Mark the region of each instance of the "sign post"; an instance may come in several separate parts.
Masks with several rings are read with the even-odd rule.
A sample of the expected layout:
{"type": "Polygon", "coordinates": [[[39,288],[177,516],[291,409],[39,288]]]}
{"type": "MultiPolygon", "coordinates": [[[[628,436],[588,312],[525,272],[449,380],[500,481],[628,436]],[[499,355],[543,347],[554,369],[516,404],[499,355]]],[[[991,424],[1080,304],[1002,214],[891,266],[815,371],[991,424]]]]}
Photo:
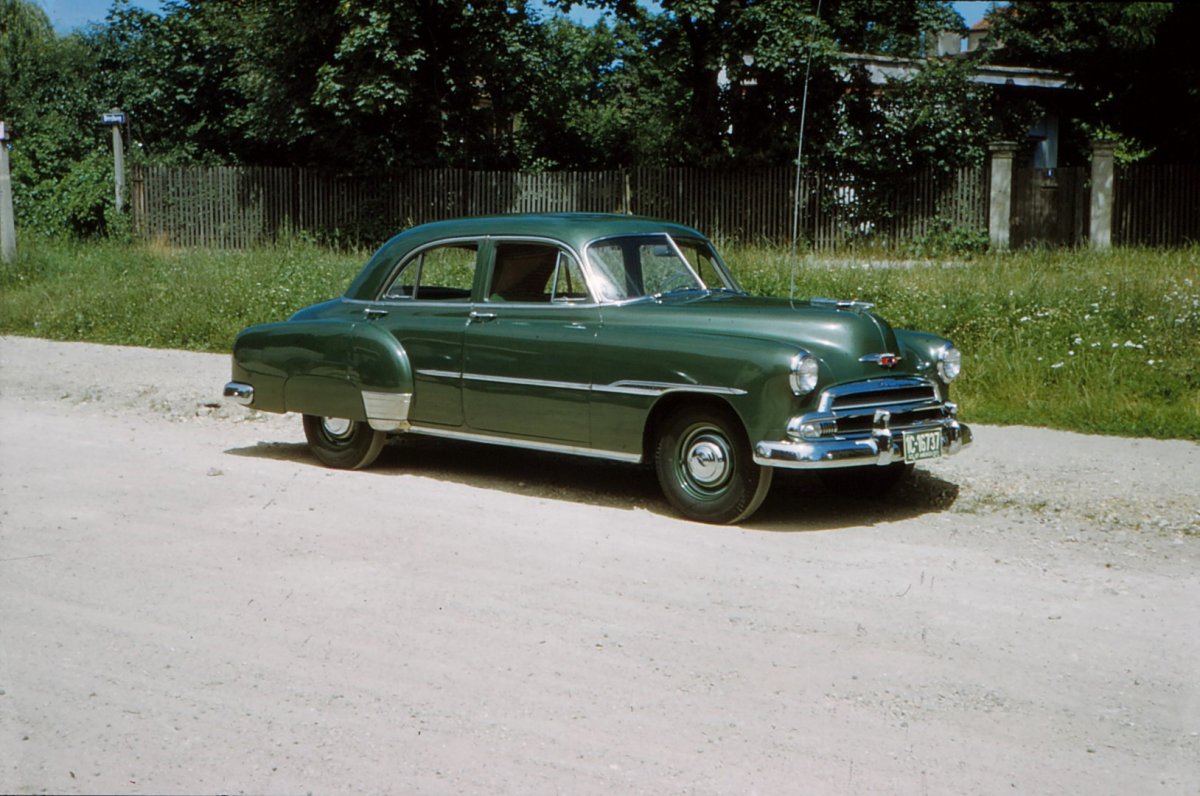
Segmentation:
{"type": "Polygon", "coordinates": [[[15,258],[16,248],[15,226],[13,213],[12,190],[9,160],[9,150],[11,146],[12,128],[6,121],[0,121],[0,262],[9,263],[15,258]]]}
{"type": "Polygon", "coordinates": [[[111,127],[114,164],[115,198],[115,206],[118,211],[123,210],[124,204],[125,173],[123,144],[121,128],[126,122],[126,115],[116,107],[102,115],[101,123],[111,127]]]}

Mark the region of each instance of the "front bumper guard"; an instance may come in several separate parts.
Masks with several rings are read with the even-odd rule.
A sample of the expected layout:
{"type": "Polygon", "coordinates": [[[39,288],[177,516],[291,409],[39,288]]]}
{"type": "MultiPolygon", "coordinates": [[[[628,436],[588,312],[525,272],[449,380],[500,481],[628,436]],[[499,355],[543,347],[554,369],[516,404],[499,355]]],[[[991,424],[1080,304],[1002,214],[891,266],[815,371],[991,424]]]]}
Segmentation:
{"type": "MultiPolygon", "coordinates": [[[[759,442],[754,449],[754,462],[760,465],[792,469],[830,469],[871,465],[884,466],[905,461],[903,437],[907,430],[893,430],[885,426],[872,430],[869,437],[844,439],[767,441],[759,442]]],[[[942,455],[955,455],[972,442],[972,432],[967,424],[951,419],[941,423],[942,455]]],[[[907,431],[915,432],[934,430],[938,426],[913,428],[907,431]]]]}

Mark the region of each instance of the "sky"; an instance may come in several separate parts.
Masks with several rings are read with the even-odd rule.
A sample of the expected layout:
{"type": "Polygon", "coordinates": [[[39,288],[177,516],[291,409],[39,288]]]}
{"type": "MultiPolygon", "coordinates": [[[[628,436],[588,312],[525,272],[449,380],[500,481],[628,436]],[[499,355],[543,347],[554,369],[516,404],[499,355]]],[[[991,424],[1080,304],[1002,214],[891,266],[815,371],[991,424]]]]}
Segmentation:
{"type": "MultiPolygon", "coordinates": [[[[33,0],[45,10],[57,33],[64,34],[93,22],[102,22],[112,4],[112,0],[33,0]]],[[[979,21],[993,4],[990,0],[974,0],[966,2],[954,2],[953,6],[964,18],[968,27],[979,21]]],[[[590,24],[598,17],[596,12],[578,8],[571,16],[583,24],[590,24]]],[[[158,11],[162,5],[161,0],[133,0],[132,5],[152,11],[158,11]]]]}

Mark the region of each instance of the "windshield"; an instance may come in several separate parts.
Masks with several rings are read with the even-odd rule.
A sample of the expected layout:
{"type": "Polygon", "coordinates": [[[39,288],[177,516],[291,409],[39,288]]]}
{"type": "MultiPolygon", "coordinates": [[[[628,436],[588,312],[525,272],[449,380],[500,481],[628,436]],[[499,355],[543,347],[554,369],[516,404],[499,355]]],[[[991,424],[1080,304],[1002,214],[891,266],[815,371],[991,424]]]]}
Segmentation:
{"type": "Polygon", "coordinates": [[[665,234],[611,238],[594,243],[588,247],[588,260],[597,282],[597,291],[602,300],[617,301],[684,291],[740,291],[725,270],[714,250],[706,240],[691,238],[673,238],[665,234]]]}

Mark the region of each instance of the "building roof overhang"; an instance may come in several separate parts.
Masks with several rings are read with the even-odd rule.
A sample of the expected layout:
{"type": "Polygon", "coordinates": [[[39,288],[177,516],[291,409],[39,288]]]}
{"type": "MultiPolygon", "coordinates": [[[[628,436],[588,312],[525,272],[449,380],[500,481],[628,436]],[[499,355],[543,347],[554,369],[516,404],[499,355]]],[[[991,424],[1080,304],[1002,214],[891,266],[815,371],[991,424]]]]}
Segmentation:
{"type": "MultiPolygon", "coordinates": [[[[985,64],[978,64],[973,67],[970,81],[981,84],[1050,89],[1073,90],[1077,88],[1064,73],[1042,68],[985,64]]],[[[840,53],[840,59],[848,68],[855,66],[864,68],[871,82],[877,85],[884,85],[891,82],[908,80],[917,74],[928,60],[856,53],[840,53]]]]}

